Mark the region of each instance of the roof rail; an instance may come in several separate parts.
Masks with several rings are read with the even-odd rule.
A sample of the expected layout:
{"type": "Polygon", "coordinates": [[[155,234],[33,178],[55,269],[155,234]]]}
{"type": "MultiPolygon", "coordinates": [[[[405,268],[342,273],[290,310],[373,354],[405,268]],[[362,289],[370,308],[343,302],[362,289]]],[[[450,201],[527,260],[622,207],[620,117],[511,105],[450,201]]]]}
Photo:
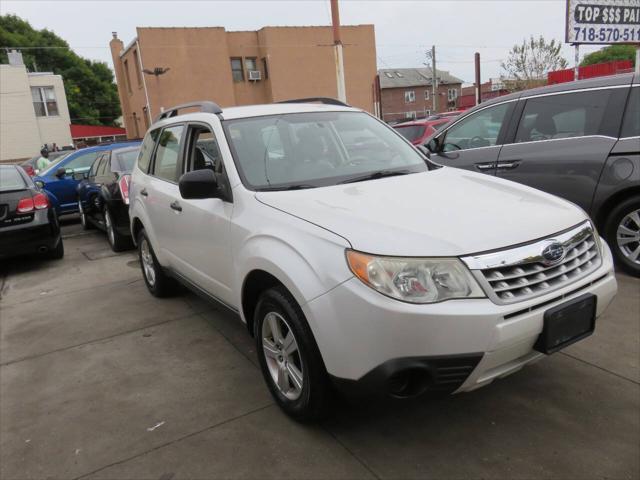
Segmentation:
{"type": "Polygon", "coordinates": [[[347,103],[341,101],[333,98],[325,97],[310,97],[308,98],[292,99],[276,102],[281,104],[284,103],[313,103],[315,102],[330,105],[350,107],[347,103]]]}
{"type": "Polygon", "coordinates": [[[222,109],[215,103],[211,101],[197,101],[178,105],[170,108],[164,111],[156,117],[155,122],[160,121],[160,120],[173,117],[177,115],[179,110],[190,108],[194,108],[199,107],[201,113],[212,113],[217,115],[222,113],[222,109]]]}

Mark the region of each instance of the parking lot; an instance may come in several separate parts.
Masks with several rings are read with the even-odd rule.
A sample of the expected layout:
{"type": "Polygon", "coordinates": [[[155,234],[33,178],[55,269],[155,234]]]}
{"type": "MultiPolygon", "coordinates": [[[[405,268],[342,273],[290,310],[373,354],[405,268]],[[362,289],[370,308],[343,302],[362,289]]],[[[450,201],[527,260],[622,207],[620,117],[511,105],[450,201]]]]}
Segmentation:
{"type": "Polygon", "coordinates": [[[76,218],[64,219],[66,257],[61,261],[15,259],[0,266],[0,462],[2,479],[37,478],[246,478],[639,478],[640,469],[640,280],[619,274],[619,293],[590,338],[476,392],[439,399],[387,403],[338,405],[333,416],[318,426],[295,424],[274,405],[257,366],[253,342],[243,325],[233,316],[189,294],[161,301],[147,294],[134,251],[114,255],[102,234],[82,231],[76,218]]]}

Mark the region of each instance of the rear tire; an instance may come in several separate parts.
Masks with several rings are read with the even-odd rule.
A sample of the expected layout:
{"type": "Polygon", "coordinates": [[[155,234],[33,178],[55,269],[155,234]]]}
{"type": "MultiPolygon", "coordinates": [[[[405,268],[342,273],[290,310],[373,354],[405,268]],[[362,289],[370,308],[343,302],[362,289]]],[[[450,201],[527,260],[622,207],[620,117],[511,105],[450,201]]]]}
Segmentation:
{"type": "Polygon", "coordinates": [[[108,208],[105,206],[103,215],[104,215],[106,234],[107,232],[107,238],[112,250],[115,252],[120,252],[132,248],[132,242],[130,237],[122,235],[118,232],[113,224],[112,218],[108,208]]]}
{"type": "Polygon", "coordinates": [[[622,269],[633,276],[640,277],[640,196],[635,196],[627,199],[616,206],[612,210],[605,225],[604,233],[613,255],[616,262],[622,269]]]}
{"type": "Polygon", "coordinates": [[[326,415],[332,400],[332,391],[322,358],[310,328],[299,305],[288,291],[282,285],[267,290],[261,294],[254,314],[255,336],[259,362],[267,385],[273,397],[282,410],[297,421],[317,420],[326,415]]]}
{"type": "Polygon", "coordinates": [[[141,229],[138,235],[138,254],[144,280],[149,292],[154,296],[160,298],[172,296],[181,291],[179,284],[173,279],[166,274],[157,259],[144,229],[141,229]]]}
{"type": "Polygon", "coordinates": [[[81,201],[79,199],[78,202],[78,209],[80,216],[80,220],[83,230],[89,230],[93,228],[93,226],[88,219],[86,214],[84,213],[81,201]]]}
{"type": "Polygon", "coordinates": [[[46,257],[53,260],[59,260],[63,258],[64,256],[64,247],[62,238],[60,236],[60,238],[57,245],[54,249],[50,250],[46,253],[46,257]]]}

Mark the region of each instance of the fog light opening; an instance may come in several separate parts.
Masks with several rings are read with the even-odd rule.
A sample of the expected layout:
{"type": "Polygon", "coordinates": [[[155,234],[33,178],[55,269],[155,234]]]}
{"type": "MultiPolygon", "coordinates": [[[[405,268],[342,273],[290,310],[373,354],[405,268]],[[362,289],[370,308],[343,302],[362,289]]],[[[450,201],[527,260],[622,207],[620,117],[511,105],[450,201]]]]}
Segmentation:
{"type": "Polygon", "coordinates": [[[418,368],[412,368],[403,370],[392,375],[388,381],[388,386],[389,392],[393,397],[404,398],[414,397],[423,393],[427,389],[431,379],[429,373],[426,369],[418,368]]]}

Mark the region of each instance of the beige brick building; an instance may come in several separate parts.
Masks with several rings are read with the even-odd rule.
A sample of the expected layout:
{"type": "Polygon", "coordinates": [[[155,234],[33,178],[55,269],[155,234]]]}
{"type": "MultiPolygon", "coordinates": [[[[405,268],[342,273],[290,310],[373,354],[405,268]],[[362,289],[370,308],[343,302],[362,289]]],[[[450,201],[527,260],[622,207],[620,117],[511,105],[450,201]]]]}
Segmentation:
{"type": "Polygon", "coordinates": [[[51,73],[29,73],[24,65],[20,54],[12,51],[9,55],[11,63],[0,65],[0,161],[16,161],[36,156],[44,144],[51,146],[54,142],[60,147],[72,144],[70,129],[70,119],[62,77],[51,73]]]}
{"type": "MultiPolygon", "coordinates": [[[[137,37],[126,46],[115,34],[110,43],[125,126],[129,138],[141,137],[162,108],[197,100],[213,100],[223,107],[274,102],[294,98],[325,96],[337,97],[337,86],[332,31],[331,27],[265,27],[257,31],[228,32],[222,27],[201,28],[137,28],[137,37]]],[[[373,25],[341,26],[343,44],[347,102],[373,113],[376,70],[375,34],[373,25]]]]}

